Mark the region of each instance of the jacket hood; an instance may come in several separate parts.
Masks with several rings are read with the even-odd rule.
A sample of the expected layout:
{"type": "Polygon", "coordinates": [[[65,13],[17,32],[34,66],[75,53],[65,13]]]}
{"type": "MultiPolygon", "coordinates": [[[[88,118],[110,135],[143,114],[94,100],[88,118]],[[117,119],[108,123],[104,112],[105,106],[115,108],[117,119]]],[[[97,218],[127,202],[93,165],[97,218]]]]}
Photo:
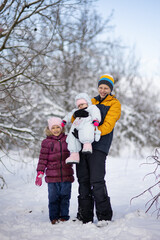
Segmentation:
{"type": "Polygon", "coordinates": [[[88,105],[89,106],[93,105],[92,104],[91,100],[88,94],[86,93],[82,93],[78,94],[75,98],[75,103],[76,105],[76,101],[80,99],[85,99],[87,101],[88,105]]]}

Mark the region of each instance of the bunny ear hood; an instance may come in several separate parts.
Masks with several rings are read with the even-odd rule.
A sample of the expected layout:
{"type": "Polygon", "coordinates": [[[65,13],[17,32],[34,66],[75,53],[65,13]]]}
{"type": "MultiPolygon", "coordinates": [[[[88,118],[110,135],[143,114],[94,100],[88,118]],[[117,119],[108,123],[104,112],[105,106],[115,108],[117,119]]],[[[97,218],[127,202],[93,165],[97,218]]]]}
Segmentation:
{"type": "Polygon", "coordinates": [[[83,99],[87,102],[88,106],[91,106],[92,104],[91,99],[87,93],[82,93],[78,94],[75,98],[75,105],[77,101],[78,100],[83,99]]]}

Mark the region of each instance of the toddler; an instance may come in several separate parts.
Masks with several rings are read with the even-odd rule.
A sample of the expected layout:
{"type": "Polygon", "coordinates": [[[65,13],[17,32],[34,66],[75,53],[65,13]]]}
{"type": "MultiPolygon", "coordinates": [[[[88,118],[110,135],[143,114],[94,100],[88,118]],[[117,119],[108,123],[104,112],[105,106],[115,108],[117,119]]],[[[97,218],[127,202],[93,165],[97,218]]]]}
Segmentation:
{"type": "Polygon", "coordinates": [[[64,117],[64,118],[61,125],[63,126],[73,118],[74,120],[66,140],[68,144],[68,148],[71,154],[66,160],[66,163],[69,164],[75,163],[79,163],[79,150],[80,152],[81,148],[83,153],[92,153],[92,142],[97,141],[99,141],[101,132],[98,130],[97,125],[98,127],[100,120],[101,122],[101,116],[100,111],[97,106],[92,104],[91,100],[88,95],[89,94],[83,93],[81,93],[76,96],[75,101],[76,105],[78,109],[74,109],[64,117]],[[82,145],[83,143],[83,147],[82,149],[82,145]]]}

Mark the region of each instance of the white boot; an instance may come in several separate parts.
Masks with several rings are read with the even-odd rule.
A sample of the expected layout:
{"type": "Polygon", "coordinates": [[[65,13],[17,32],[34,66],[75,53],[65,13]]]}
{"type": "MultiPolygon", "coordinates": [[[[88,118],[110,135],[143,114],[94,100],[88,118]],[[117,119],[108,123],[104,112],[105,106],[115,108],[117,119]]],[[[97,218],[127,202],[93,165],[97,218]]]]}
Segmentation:
{"type": "Polygon", "coordinates": [[[78,164],[80,159],[79,157],[79,153],[75,152],[71,152],[70,158],[69,156],[66,160],[66,164],[78,164]]]}
{"type": "Polygon", "coordinates": [[[97,227],[101,227],[99,228],[107,226],[109,223],[109,221],[105,220],[100,220],[102,221],[98,221],[97,226],[97,227]]]}

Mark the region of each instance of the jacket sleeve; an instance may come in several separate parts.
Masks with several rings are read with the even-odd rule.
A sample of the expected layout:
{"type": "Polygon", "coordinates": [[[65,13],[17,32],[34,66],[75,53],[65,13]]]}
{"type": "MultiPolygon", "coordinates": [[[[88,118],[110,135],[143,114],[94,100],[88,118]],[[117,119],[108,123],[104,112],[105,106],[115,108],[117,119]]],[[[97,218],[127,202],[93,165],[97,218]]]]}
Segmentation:
{"type": "Polygon", "coordinates": [[[92,121],[95,120],[99,120],[97,121],[101,122],[101,114],[99,109],[96,105],[92,105],[90,106],[86,109],[89,113],[92,119],[92,121]]]}
{"type": "Polygon", "coordinates": [[[98,127],[98,128],[101,132],[101,134],[102,136],[111,133],[116,123],[119,119],[121,114],[121,105],[119,101],[117,100],[116,99],[110,107],[104,119],[104,120],[103,124],[98,127]]]}
{"type": "Polygon", "coordinates": [[[49,147],[47,143],[47,141],[43,140],[41,146],[39,157],[39,161],[37,167],[37,171],[41,171],[44,172],[47,166],[49,151],[49,147]]]}
{"type": "Polygon", "coordinates": [[[77,109],[73,109],[72,111],[67,114],[66,115],[66,116],[62,119],[68,123],[70,123],[73,115],[74,113],[77,109]]]}

